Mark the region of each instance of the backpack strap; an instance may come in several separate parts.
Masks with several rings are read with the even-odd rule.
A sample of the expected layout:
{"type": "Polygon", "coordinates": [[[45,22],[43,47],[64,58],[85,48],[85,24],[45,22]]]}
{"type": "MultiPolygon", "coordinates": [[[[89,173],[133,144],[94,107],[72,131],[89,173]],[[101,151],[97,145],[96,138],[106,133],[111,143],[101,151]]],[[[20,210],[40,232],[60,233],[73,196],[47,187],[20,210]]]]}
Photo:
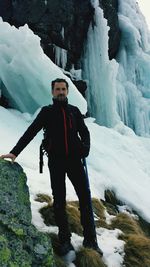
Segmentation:
{"type": "MultiPolygon", "coordinates": [[[[43,141],[45,137],[45,130],[46,132],[45,128],[43,128],[43,132],[44,138],[42,140],[39,151],[39,173],[43,173],[43,164],[44,166],[43,155],[46,154],[47,154],[45,150],[44,149],[43,145],[43,141]]],[[[50,109],[52,108],[52,105],[48,105],[47,108],[50,109]]]]}
{"type": "Polygon", "coordinates": [[[40,148],[40,152],[39,155],[40,153],[39,166],[39,172],[42,173],[43,173],[43,164],[44,166],[43,157],[44,153],[42,148],[42,144],[41,142],[40,148]]]}

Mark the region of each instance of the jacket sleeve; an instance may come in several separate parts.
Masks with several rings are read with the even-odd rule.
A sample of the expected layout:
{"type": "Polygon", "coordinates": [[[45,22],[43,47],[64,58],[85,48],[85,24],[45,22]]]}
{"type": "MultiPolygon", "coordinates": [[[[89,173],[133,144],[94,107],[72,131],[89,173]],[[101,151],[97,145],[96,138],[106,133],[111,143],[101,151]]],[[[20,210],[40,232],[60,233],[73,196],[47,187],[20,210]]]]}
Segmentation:
{"type": "Polygon", "coordinates": [[[44,112],[44,107],[43,107],[35,119],[32,123],[27,129],[25,132],[19,140],[15,146],[10,152],[16,156],[18,156],[20,153],[29,143],[36,135],[42,128],[44,123],[44,117],[45,119],[44,112]]]}
{"type": "Polygon", "coordinates": [[[82,146],[83,144],[83,149],[85,153],[85,157],[86,156],[89,154],[90,148],[90,134],[88,129],[86,125],[85,124],[83,117],[79,109],[77,107],[77,125],[79,134],[81,138],[82,146]]]}

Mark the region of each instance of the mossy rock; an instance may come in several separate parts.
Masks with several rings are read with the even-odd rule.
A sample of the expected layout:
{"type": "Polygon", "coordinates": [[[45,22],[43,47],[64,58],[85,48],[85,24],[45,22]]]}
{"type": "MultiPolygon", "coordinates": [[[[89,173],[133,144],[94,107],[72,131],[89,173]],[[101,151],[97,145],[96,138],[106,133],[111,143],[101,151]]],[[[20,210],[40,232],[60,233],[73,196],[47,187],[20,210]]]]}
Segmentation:
{"type": "Polygon", "coordinates": [[[55,267],[54,261],[53,252],[50,239],[48,235],[44,233],[40,233],[31,223],[31,210],[29,196],[29,192],[27,184],[27,178],[20,165],[16,163],[11,163],[10,161],[0,160],[0,185],[1,183],[0,192],[0,266],[15,267],[38,267],[36,266],[45,267],[55,267]]]}
{"type": "Polygon", "coordinates": [[[1,263],[6,264],[8,262],[9,262],[11,256],[11,252],[9,248],[8,247],[8,242],[6,238],[4,237],[6,236],[0,235],[0,259],[1,263]]]}
{"type": "Polygon", "coordinates": [[[0,160],[0,181],[1,185],[0,190],[0,214],[6,215],[10,217],[14,221],[20,222],[24,224],[30,224],[31,220],[31,212],[27,212],[31,209],[30,208],[29,192],[26,182],[27,184],[27,179],[25,173],[24,173],[22,168],[20,165],[16,163],[12,164],[12,163],[8,161],[0,160]]]}

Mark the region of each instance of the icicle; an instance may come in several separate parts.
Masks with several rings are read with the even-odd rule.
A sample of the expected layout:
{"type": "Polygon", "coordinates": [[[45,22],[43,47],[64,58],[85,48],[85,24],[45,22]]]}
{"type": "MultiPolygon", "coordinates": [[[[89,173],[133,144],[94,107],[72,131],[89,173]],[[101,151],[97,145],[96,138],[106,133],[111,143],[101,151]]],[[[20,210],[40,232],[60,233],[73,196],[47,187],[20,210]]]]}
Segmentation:
{"type": "Polygon", "coordinates": [[[74,67],[74,64],[72,64],[72,68],[70,70],[71,76],[72,74],[72,79],[77,80],[75,81],[83,79],[81,77],[82,72],[81,74],[82,70],[81,69],[77,69],[77,71],[74,67]]]}
{"type": "Polygon", "coordinates": [[[100,124],[105,126],[112,127],[116,124],[120,117],[117,115],[116,92],[116,80],[117,70],[118,66],[115,60],[110,61],[108,57],[108,28],[106,19],[104,19],[103,12],[99,5],[99,0],[92,0],[91,2],[95,10],[94,21],[95,23],[94,28],[92,24],[91,24],[88,31],[87,42],[85,46],[83,58],[83,70],[82,75],[83,79],[87,80],[88,87],[87,92],[87,98],[90,115],[96,118],[96,122],[100,124]]]}
{"type": "MultiPolygon", "coordinates": [[[[62,68],[65,69],[67,62],[67,50],[66,50],[55,45],[54,50],[55,48],[55,63],[62,68]]],[[[62,26],[61,34],[64,39],[64,29],[62,26]]]]}

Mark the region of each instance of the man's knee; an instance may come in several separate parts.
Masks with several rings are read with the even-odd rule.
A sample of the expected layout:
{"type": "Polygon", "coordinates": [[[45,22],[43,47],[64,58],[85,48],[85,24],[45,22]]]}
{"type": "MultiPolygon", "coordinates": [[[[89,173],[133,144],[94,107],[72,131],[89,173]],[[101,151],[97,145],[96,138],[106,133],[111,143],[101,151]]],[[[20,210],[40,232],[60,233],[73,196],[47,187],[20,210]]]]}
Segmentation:
{"type": "Polygon", "coordinates": [[[66,202],[57,202],[55,200],[53,204],[54,210],[59,211],[64,211],[66,208],[66,202]]]}

